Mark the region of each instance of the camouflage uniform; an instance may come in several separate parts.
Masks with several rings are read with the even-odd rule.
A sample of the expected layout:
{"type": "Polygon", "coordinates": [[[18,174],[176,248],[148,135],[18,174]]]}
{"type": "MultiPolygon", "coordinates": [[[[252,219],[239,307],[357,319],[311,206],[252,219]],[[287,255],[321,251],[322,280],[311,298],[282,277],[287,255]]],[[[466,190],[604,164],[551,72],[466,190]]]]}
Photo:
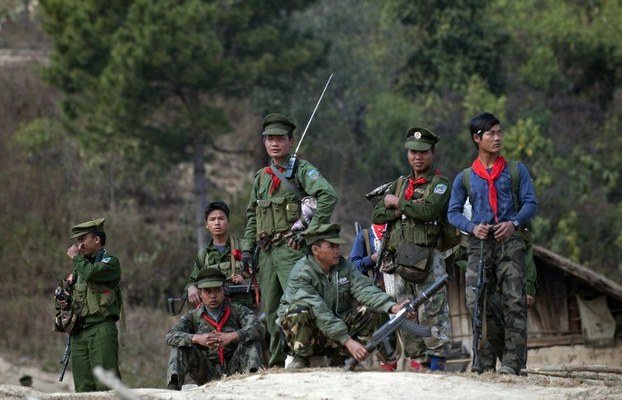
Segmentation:
{"type": "MultiPolygon", "coordinates": [[[[281,300],[277,322],[282,327],[292,355],[307,357],[316,354],[327,354],[334,355],[351,337],[364,344],[372,334],[387,318],[387,314],[391,307],[396,304],[390,296],[374,286],[372,280],[355,269],[350,262],[341,256],[338,265],[334,266],[329,275],[325,274],[312,256],[308,255],[299,260],[292,271],[286,291],[281,300]],[[361,305],[354,309],[354,300],[361,305]]],[[[389,354],[380,346],[382,359],[394,358],[394,354],[389,354]]]]}
{"type": "MultiPolygon", "coordinates": [[[[239,373],[254,372],[262,366],[261,349],[261,339],[266,331],[263,324],[256,318],[251,310],[242,305],[231,303],[229,299],[225,299],[221,313],[225,316],[228,308],[231,314],[219,331],[226,332],[237,332],[241,338],[239,342],[232,343],[224,348],[222,364],[219,358],[219,352],[200,346],[192,344],[192,337],[196,334],[203,334],[215,331],[218,329],[206,320],[208,314],[205,304],[184,314],[175,326],[166,335],[166,343],[173,347],[170,354],[167,375],[167,382],[171,382],[172,375],[176,375],[180,388],[184,383],[186,374],[190,375],[196,383],[200,385],[213,380],[219,379],[224,375],[239,373]]],[[[222,318],[215,322],[222,323],[222,318]]]]}
{"type": "MultiPolygon", "coordinates": [[[[206,247],[199,251],[196,258],[185,289],[186,293],[190,285],[196,285],[199,271],[204,268],[215,268],[221,271],[229,278],[232,274],[235,267],[236,274],[241,272],[241,244],[238,238],[230,235],[224,250],[221,252],[211,241],[206,247]]],[[[252,296],[248,294],[237,294],[230,296],[233,303],[240,304],[250,307],[252,306],[252,296]]],[[[225,286],[233,283],[229,280],[226,280],[225,286]]]]}
{"type": "MultiPolygon", "coordinates": [[[[265,312],[267,325],[270,336],[270,366],[282,364],[285,358],[279,343],[280,331],[275,322],[280,299],[287,284],[289,275],[294,265],[306,252],[305,248],[296,250],[289,247],[284,235],[290,232],[291,227],[300,217],[300,200],[288,185],[282,182],[276,190],[270,193],[272,176],[263,169],[257,172],[246,212],[247,220],[243,250],[252,252],[257,241],[266,238],[271,242],[261,251],[258,263],[261,294],[261,308],[265,312]]],[[[309,230],[320,224],[328,222],[337,202],[337,194],[328,181],[320,175],[319,171],[309,162],[299,159],[294,178],[290,182],[306,195],[315,197],[317,201],[317,208],[309,225],[309,230]]],[[[281,165],[280,168],[284,170],[285,166],[281,165]]]]}
{"type": "MultiPolygon", "coordinates": [[[[431,166],[422,176],[429,182],[415,186],[412,200],[406,200],[403,189],[410,183],[404,178],[400,189],[396,180],[389,188],[388,193],[395,193],[400,198],[398,207],[402,213],[402,218],[395,221],[395,209],[385,207],[381,199],[375,206],[373,212],[373,222],[377,224],[389,223],[392,227],[387,248],[388,252],[383,261],[382,271],[391,274],[391,279],[384,281],[387,292],[393,294],[398,302],[406,298],[413,298],[446,273],[446,265],[440,251],[435,248],[440,231],[438,223],[441,213],[445,211],[450,194],[448,178],[439,174],[431,166]],[[395,254],[400,244],[404,240],[429,248],[433,252],[430,270],[422,281],[415,283],[407,281],[394,271],[395,254]]],[[[432,296],[431,300],[420,307],[417,314],[419,324],[438,327],[438,335],[422,338],[400,329],[399,333],[404,345],[404,351],[407,357],[425,359],[429,356],[446,357],[451,345],[449,338],[450,329],[449,310],[447,299],[447,291],[445,287],[432,296]]],[[[414,173],[410,173],[410,179],[414,179],[414,173]]]]}

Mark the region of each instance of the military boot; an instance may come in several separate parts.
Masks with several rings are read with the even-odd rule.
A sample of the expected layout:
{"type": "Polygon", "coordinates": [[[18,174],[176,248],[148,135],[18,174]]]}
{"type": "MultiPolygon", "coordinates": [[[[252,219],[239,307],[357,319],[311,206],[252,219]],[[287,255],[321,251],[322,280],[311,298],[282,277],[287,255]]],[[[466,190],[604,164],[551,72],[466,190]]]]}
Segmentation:
{"type": "Polygon", "coordinates": [[[297,356],[298,355],[294,356],[292,361],[284,368],[287,369],[297,369],[308,368],[310,364],[310,362],[309,357],[297,356]]]}

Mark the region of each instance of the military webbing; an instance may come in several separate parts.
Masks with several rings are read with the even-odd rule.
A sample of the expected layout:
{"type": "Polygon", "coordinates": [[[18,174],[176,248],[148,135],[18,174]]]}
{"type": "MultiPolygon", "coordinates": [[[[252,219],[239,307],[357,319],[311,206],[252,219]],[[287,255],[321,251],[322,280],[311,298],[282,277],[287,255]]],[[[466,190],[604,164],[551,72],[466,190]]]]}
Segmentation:
{"type": "Polygon", "coordinates": [[[273,165],[270,166],[270,167],[274,173],[284,184],[288,186],[289,189],[293,191],[299,202],[304,196],[296,185],[295,185],[288,179],[273,165]]]}

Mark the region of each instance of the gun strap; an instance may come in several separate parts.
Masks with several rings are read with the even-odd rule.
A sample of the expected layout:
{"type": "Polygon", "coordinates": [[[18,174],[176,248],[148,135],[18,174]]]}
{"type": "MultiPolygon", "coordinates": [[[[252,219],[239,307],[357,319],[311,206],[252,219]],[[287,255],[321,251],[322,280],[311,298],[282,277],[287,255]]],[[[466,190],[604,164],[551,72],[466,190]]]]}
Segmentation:
{"type": "Polygon", "coordinates": [[[229,235],[230,243],[230,260],[232,271],[232,275],[236,273],[236,264],[234,256],[234,249],[235,249],[233,237],[232,235],[229,235]]]}
{"type": "Polygon", "coordinates": [[[280,180],[292,191],[293,191],[299,202],[304,197],[297,186],[292,183],[291,180],[287,179],[275,166],[273,163],[270,167],[274,174],[279,177],[280,180]]]}

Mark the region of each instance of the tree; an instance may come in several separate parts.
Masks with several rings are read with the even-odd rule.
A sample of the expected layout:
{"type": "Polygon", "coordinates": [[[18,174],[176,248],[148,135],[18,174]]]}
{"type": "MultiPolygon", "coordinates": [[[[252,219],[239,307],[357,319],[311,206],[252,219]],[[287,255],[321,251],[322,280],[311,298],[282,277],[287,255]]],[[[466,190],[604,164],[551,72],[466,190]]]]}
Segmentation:
{"type": "Polygon", "coordinates": [[[148,154],[155,150],[167,163],[192,157],[196,208],[195,217],[198,247],[204,246],[203,210],[207,201],[204,152],[206,145],[217,148],[217,137],[229,130],[229,121],[222,105],[225,101],[245,96],[252,85],[279,85],[275,77],[289,76],[313,66],[322,50],[322,45],[289,29],[289,16],[293,11],[306,7],[312,1],[302,0],[283,2],[249,1],[239,2],[227,0],[211,1],[192,0],[178,1],[138,0],[101,2],[96,0],[42,0],[41,5],[46,14],[44,29],[53,37],[55,50],[47,75],[49,81],[61,88],[67,97],[64,106],[65,114],[83,142],[100,149],[113,138],[130,138],[138,141],[148,154]]]}

